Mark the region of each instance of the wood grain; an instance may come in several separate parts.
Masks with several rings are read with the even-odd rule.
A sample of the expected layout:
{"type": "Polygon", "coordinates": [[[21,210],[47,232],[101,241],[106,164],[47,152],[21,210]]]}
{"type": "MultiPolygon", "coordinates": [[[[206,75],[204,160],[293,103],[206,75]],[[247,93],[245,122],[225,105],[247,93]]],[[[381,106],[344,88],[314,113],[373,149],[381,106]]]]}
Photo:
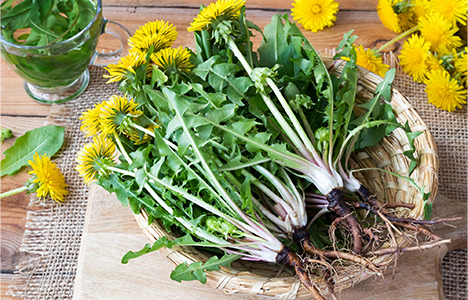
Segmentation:
{"type": "MultiPolygon", "coordinates": [[[[201,4],[206,6],[215,1],[213,0],[203,0],[199,1],[195,0],[161,0],[157,1],[149,0],[103,0],[103,6],[125,6],[164,7],[184,7],[199,8],[201,4]]],[[[290,10],[292,7],[293,0],[247,0],[246,5],[247,9],[258,8],[268,10],[276,9],[281,10],[290,10]]],[[[350,0],[346,1],[338,1],[340,11],[347,10],[376,10],[378,0],[350,0]]]]}
{"type": "MultiPolygon", "coordinates": [[[[192,299],[221,300],[229,298],[219,291],[196,282],[184,282],[180,284],[169,279],[170,273],[174,266],[159,252],[150,254],[131,261],[126,265],[119,264],[121,257],[129,250],[140,250],[147,241],[134,219],[130,209],[122,207],[119,201],[100,187],[93,186],[90,193],[85,228],[78,261],[78,267],[73,300],[108,299],[136,299],[155,298],[163,300],[170,299],[192,299]],[[112,278],[105,274],[113,274],[112,278]]],[[[370,279],[342,292],[340,296],[341,300],[408,299],[416,300],[443,299],[443,289],[440,272],[440,263],[447,250],[466,244],[466,221],[456,223],[457,229],[445,226],[438,226],[442,237],[459,237],[456,243],[427,251],[406,253],[400,257],[393,277],[393,268],[389,267],[384,278],[370,279]]],[[[466,214],[466,203],[454,201],[438,196],[434,206],[435,217],[443,217],[466,214]]],[[[262,297],[256,297],[235,295],[235,299],[266,299],[262,297]]]]}
{"type": "MultiPolygon", "coordinates": [[[[0,299],[10,299],[6,294],[8,287],[12,282],[14,276],[13,273],[19,263],[29,257],[19,251],[25,229],[27,208],[29,203],[29,196],[28,197],[25,192],[1,199],[1,254],[1,286],[0,299]]],[[[18,137],[22,135],[27,131],[44,125],[45,118],[7,117],[3,116],[0,121],[1,126],[12,130],[14,137],[6,140],[2,143],[1,148],[2,153],[8,148],[12,146],[18,137]]],[[[1,192],[3,192],[20,187],[30,177],[27,173],[27,169],[25,168],[18,173],[12,176],[6,176],[1,179],[1,192]]],[[[3,159],[5,155],[1,154],[0,158],[3,159]]]]}

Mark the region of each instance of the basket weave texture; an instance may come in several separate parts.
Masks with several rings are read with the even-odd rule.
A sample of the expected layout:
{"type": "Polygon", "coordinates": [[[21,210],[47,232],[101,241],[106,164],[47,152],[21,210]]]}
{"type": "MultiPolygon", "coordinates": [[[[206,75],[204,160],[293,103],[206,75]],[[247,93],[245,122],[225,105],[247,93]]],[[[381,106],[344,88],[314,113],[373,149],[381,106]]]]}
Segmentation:
{"type": "MultiPolygon", "coordinates": [[[[310,298],[310,294],[301,284],[298,277],[277,265],[255,262],[242,262],[234,262],[231,269],[222,267],[219,271],[207,272],[207,284],[230,294],[238,293],[240,294],[268,296],[277,299],[285,299],[310,298]]],[[[404,95],[393,88],[391,104],[399,123],[403,124],[407,122],[413,131],[423,131],[415,140],[416,156],[419,161],[419,165],[410,176],[420,187],[424,187],[426,193],[431,192],[429,202],[433,201],[437,192],[438,180],[438,161],[436,144],[428,128],[415,109],[404,95]]],[[[382,201],[390,203],[401,202],[414,204],[414,209],[396,209],[397,216],[422,219],[424,215],[424,202],[419,191],[407,181],[378,170],[372,170],[353,173],[357,179],[382,201]]],[[[398,128],[388,137],[384,138],[379,144],[364,151],[354,154],[353,169],[372,168],[379,168],[393,172],[403,176],[408,176],[409,161],[404,155],[404,151],[411,149],[406,135],[402,129],[398,128]]],[[[340,264],[333,276],[336,292],[345,289],[374,275],[361,266],[349,264],[340,264]]],[[[176,265],[184,262],[207,261],[210,257],[192,247],[179,247],[161,250],[164,255],[176,265]]],[[[369,100],[373,97],[373,93],[382,78],[362,68],[359,68],[357,102],[364,102],[369,100]]],[[[157,221],[148,226],[148,215],[142,210],[135,218],[148,239],[152,242],[163,236],[172,239],[178,237],[173,233],[168,233],[157,221]]],[[[371,262],[380,266],[383,270],[394,261],[394,254],[368,258],[371,262]]],[[[321,55],[324,62],[335,75],[340,74],[344,64],[339,62],[334,62],[329,55],[321,55]]],[[[322,293],[327,293],[327,286],[317,278],[312,278],[322,293]]],[[[409,245],[409,240],[399,236],[397,240],[400,246],[404,247],[409,245]]],[[[390,241],[382,244],[380,248],[390,247],[390,241]]],[[[414,238],[414,233],[406,234],[414,238]]],[[[359,110],[355,110],[356,115],[360,114],[359,110]]]]}

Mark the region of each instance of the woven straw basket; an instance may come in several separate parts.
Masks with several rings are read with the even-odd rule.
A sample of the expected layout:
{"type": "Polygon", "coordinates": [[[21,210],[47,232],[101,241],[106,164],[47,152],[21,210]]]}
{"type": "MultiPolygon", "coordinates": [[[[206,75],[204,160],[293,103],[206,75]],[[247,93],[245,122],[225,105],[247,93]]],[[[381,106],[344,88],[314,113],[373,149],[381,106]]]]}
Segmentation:
{"type": "MultiPolygon", "coordinates": [[[[293,272],[287,272],[277,265],[258,262],[237,261],[233,263],[230,269],[222,267],[219,271],[207,272],[207,285],[230,294],[262,295],[277,299],[287,299],[310,298],[311,296],[293,272]]],[[[437,190],[437,178],[438,166],[437,151],[434,139],[422,119],[404,95],[393,88],[391,104],[399,122],[403,124],[407,121],[413,131],[424,131],[415,141],[416,153],[419,159],[420,163],[411,176],[420,187],[425,187],[425,192],[431,192],[430,203],[434,200],[437,190]]],[[[422,219],[424,214],[424,205],[421,195],[408,181],[400,179],[382,171],[370,171],[356,172],[355,176],[373,193],[383,202],[404,202],[414,204],[414,209],[397,209],[397,215],[418,219],[422,219]]],[[[354,155],[353,169],[378,167],[407,177],[409,162],[402,152],[410,149],[406,135],[401,129],[396,129],[391,135],[383,140],[376,146],[354,155]]],[[[361,266],[347,264],[340,267],[333,276],[336,292],[347,288],[374,275],[361,266]]],[[[163,254],[176,265],[184,262],[207,261],[209,256],[190,246],[161,250],[163,254]]],[[[381,82],[382,78],[362,68],[359,68],[357,102],[364,102],[370,100],[377,85],[381,82]]],[[[152,242],[165,235],[170,239],[177,237],[172,233],[167,233],[162,226],[156,222],[148,226],[148,216],[144,210],[135,217],[148,239],[152,242]]],[[[333,63],[331,56],[322,55],[323,60],[332,73],[339,75],[344,64],[339,62],[333,63]]],[[[394,255],[388,255],[368,258],[383,269],[394,261],[394,255]]],[[[322,294],[328,294],[326,284],[318,278],[311,278],[317,285],[322,294]]],[[[401,247],[410,245],[408,240],[400,236],[397,240],[401,247]]],[[[382,243],[381,248],[390,247],[390,242],[382,243]]],[[[407,233],[414,238],[414,233],[407,233]]]]}

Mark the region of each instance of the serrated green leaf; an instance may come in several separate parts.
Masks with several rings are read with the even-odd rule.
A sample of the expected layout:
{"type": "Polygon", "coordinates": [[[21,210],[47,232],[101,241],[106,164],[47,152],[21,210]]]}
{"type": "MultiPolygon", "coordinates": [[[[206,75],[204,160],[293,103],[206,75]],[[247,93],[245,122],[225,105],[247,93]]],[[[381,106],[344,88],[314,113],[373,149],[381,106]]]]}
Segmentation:
{"type": "Polygon", "coordinates": [[[65,128],[58,126],[52,125],[38,128],[27,132],[16,140],[15,144],[4,152],[5,157],[1,162],[1,176],[8,175],[12,175],[21,169],[21,167],[28,165],[28,160],[32,160],[34,155],[36,152],[40,155],[46,155],[51,158],[62,146],[64,138],[64,134],[65,128]]]}
{"type": "Polygon", "coordinates": [[[235,78],[231,79],[233,80],[229,80],[229,84],[228,88],[226,92],[227,96],[231,102],[240,106],[244,106],[244,103],[241,101],[246,98],[246,97],[245,93],[249,90],[248,89],[254,85],[250,78],[246,77],[239,77],[235,78]]]}
{"type": "Polygon", "coordinates": [[[148,159],[150,153],[153,147],[154,146],[150,145],[145,148],[136,150],[136,151],[130,153],[130,155],[133,161],[130,167],[130,169],[139,168],[143,167],[148,159]]]}
{"type": "Polygon", "coordinates": [[[226,100],[226,94],[220,93],[208,93],[204,90],[202,85],[200,84],[191,84],[190,86],[206,99],[208,102],[212,104],[214,108],[219,108],[222,103],[226,100]]]}
{"type": "Polygon", "coordinates": [[[213,64],[218,63],[220,59],[219,56],[214,56],[212,57],[211,57],[206,61],[200,64],[195,68],[193,69],[191,73],[199,77],[203,80],[205,80],[209,73],[213,64]]]}
{"type": "Polygon", "coordinates": [[[239,67],[235,64],[229,63],[222,63],[220,64],[214,65],[211,69],[208,77],[208,81],[215,91],[222,93],[225,85],[229,78],[233,77],[233,75],[239,71],[239,67]]]}
{"type": "Polygon", "coordinates": [[[215,256],[212,257],[204,264],[200,262],[195,262],[189,265],[185,262],[177,266],[171,274],[171,279],[179,282],[183,281],[187,281],[198,280],[202,283],[206,283],[206,278],[205,271],[210,271],[219,270],[220,266],[224,266],[229,267],[232,262],[240,258],[240,255],[232,254],[226,254],[220,259],[215,256]]]}

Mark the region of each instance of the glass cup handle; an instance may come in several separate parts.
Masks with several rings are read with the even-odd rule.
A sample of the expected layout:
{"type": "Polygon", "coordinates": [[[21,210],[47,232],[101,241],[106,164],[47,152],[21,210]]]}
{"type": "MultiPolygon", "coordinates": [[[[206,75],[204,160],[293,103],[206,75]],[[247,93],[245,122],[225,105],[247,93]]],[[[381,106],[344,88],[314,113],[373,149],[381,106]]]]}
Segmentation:
{"type": "Polygon", "coordinates": [[[104,33],[110,34],[120,40],[121,44],[120,48],[114,51],[108,52],[108,53],[96,51],[96,55],[92,64],[99,66],[105,66],[112,63],[118,63],[119,59],[127,55],[130,48],[128,44],[128,39],[132,36],[129,30],[119,23],[110,20],[104,19],[103,32],[104,33]]]}

